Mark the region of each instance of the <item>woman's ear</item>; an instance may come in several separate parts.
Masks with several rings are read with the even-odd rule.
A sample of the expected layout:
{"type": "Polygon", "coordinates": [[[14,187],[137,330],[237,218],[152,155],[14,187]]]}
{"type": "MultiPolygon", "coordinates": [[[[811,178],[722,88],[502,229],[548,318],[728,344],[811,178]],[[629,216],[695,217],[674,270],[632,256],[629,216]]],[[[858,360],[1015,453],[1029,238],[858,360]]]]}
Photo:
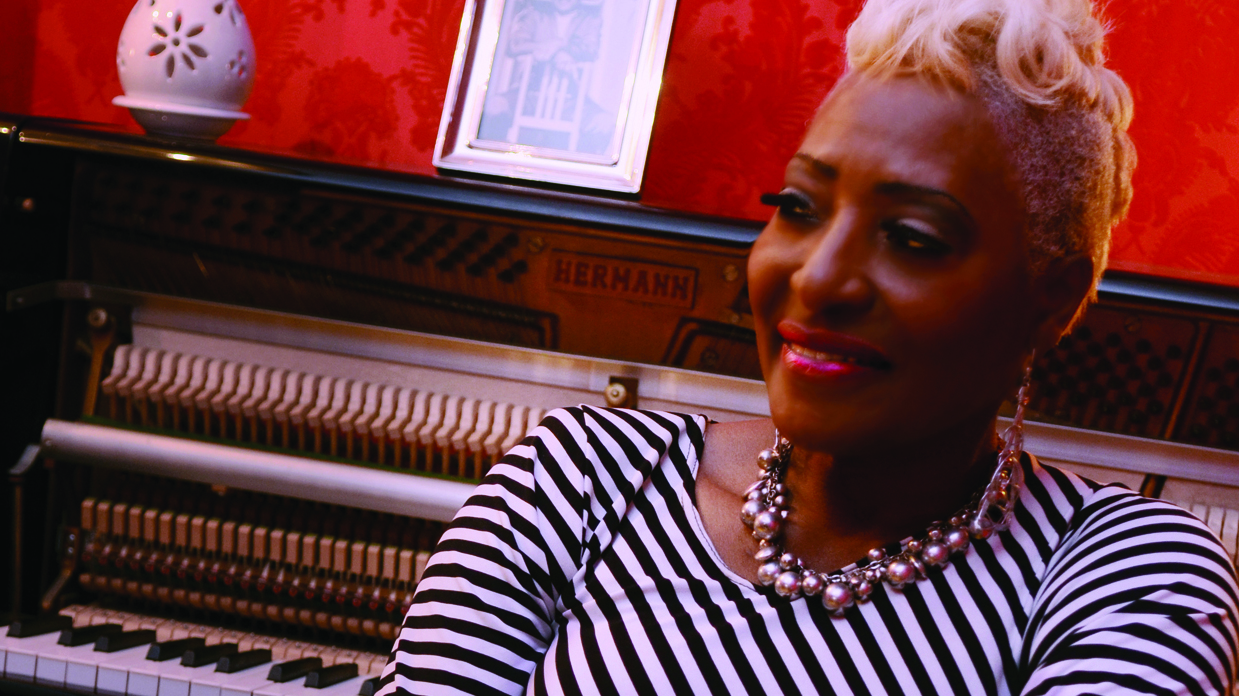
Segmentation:
{"type": "Polygon", "coordinates": [[[1034,291],[1038,322],[1034,336],[1034,342],[1039,354],[1043,354],[1057,344],[1061,336],[1070,325],[1087,300],[1092,287],[1094,268],[1093,258],[1086,254],[1075,254],[1053,260],[1034,282],[1034,291]]]}

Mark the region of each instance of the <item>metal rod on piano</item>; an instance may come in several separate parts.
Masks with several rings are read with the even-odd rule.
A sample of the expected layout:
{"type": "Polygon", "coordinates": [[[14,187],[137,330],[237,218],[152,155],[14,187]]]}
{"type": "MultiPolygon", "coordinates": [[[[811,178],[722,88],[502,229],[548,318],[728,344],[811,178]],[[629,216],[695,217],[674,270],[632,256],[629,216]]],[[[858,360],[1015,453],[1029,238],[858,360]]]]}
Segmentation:
{"type": "MultiPolygon", "coordinates": [[[[1239,488],[1239,453],[1186,444],[1076,428],[1048,423],[1030,422],[1025,425],[1025,449],[1044,461],[1070,469],[1073,463],[1145,474],[1163,475],[1171,478],[1239,488]]],[[[999,419],[1001,429],[1010,419],[999,419]]]]}
{"type": "Polygon", "coordinates": [[[43,454],[53,458],[160,476],[174,477],[212,484],[439,521],[449,521],[471,493],[475,485],[419,475],[332,462],[81,423],[49,419],[42,432],[43,454]]]}

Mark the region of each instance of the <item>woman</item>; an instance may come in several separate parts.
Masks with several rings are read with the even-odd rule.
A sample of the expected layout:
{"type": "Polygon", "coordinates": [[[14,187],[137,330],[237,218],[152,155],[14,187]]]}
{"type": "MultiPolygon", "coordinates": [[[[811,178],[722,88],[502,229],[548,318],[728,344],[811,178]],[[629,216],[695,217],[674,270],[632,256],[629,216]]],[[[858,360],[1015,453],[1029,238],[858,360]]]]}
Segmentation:
{"type": "Polygon", "coordinates": [[[848,33],[849,71],[823,104],[771,202],[779,207],[749,258],[750,292],[772,420],[708,425],[703,417],[583,408],[557,411],[496,467],[445,534],[423,579],[385,675],[385,693],[1060,693],[1219,693],[1233,689],[1237,628],[1234,570],[1207,528],[1174,506],[1082,480],[1021,455],[1018,427],[1000,444],[995,429],[997,409],[1026,376],[1034,351],[1050,348],[1083,309],[1104,266],[1110,229],[1127,210],[1134,155],[1126,135],[1131,99],[1121,80],[1102,65],[1102,29],[1085,0],[870,0],[848,33]]]}

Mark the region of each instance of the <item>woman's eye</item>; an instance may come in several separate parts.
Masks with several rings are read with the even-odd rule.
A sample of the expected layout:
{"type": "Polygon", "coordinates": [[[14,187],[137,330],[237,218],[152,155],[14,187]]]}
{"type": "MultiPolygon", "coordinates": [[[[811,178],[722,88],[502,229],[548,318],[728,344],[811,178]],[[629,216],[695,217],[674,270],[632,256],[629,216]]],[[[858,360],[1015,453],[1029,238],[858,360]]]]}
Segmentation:
{"type": "Polygon", "coordinates": [[[951,251],[952,247],[943,241],[936,230],[931,226],[921,221],[912,219],[900,219],[883,222],[882,227],[886,232],[889,240],[897,246],[917,254],[931,256],[943,255],[951,251]]]}
{"type": "Polygon", "coordinates": [[[818,215],[813,203],[805,194],[790,190],[785,190],[777,194],[769,193],[762,194],[760,201],[765,205],[776,207],[780,215],[796,220],[807,221],[817,220],[818,215]]]}

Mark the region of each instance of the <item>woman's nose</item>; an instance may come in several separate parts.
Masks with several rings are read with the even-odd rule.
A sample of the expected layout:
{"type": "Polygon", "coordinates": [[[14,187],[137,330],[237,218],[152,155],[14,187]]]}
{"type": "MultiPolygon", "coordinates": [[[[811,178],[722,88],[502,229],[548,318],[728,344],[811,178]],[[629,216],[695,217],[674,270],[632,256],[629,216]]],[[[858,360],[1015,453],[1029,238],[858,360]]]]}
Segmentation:
{"type": "Polygon", "coordinates": [[[857,215],[840,211],[814,235],[809,253],[791,278],[791,289],[805,308],[815,314],[824,314],[836,319],[844,319],[866,313],[872,306],[876,296],[875,289],[869,276],[872,244],[867,237],[863,223],[857,215]]]}

